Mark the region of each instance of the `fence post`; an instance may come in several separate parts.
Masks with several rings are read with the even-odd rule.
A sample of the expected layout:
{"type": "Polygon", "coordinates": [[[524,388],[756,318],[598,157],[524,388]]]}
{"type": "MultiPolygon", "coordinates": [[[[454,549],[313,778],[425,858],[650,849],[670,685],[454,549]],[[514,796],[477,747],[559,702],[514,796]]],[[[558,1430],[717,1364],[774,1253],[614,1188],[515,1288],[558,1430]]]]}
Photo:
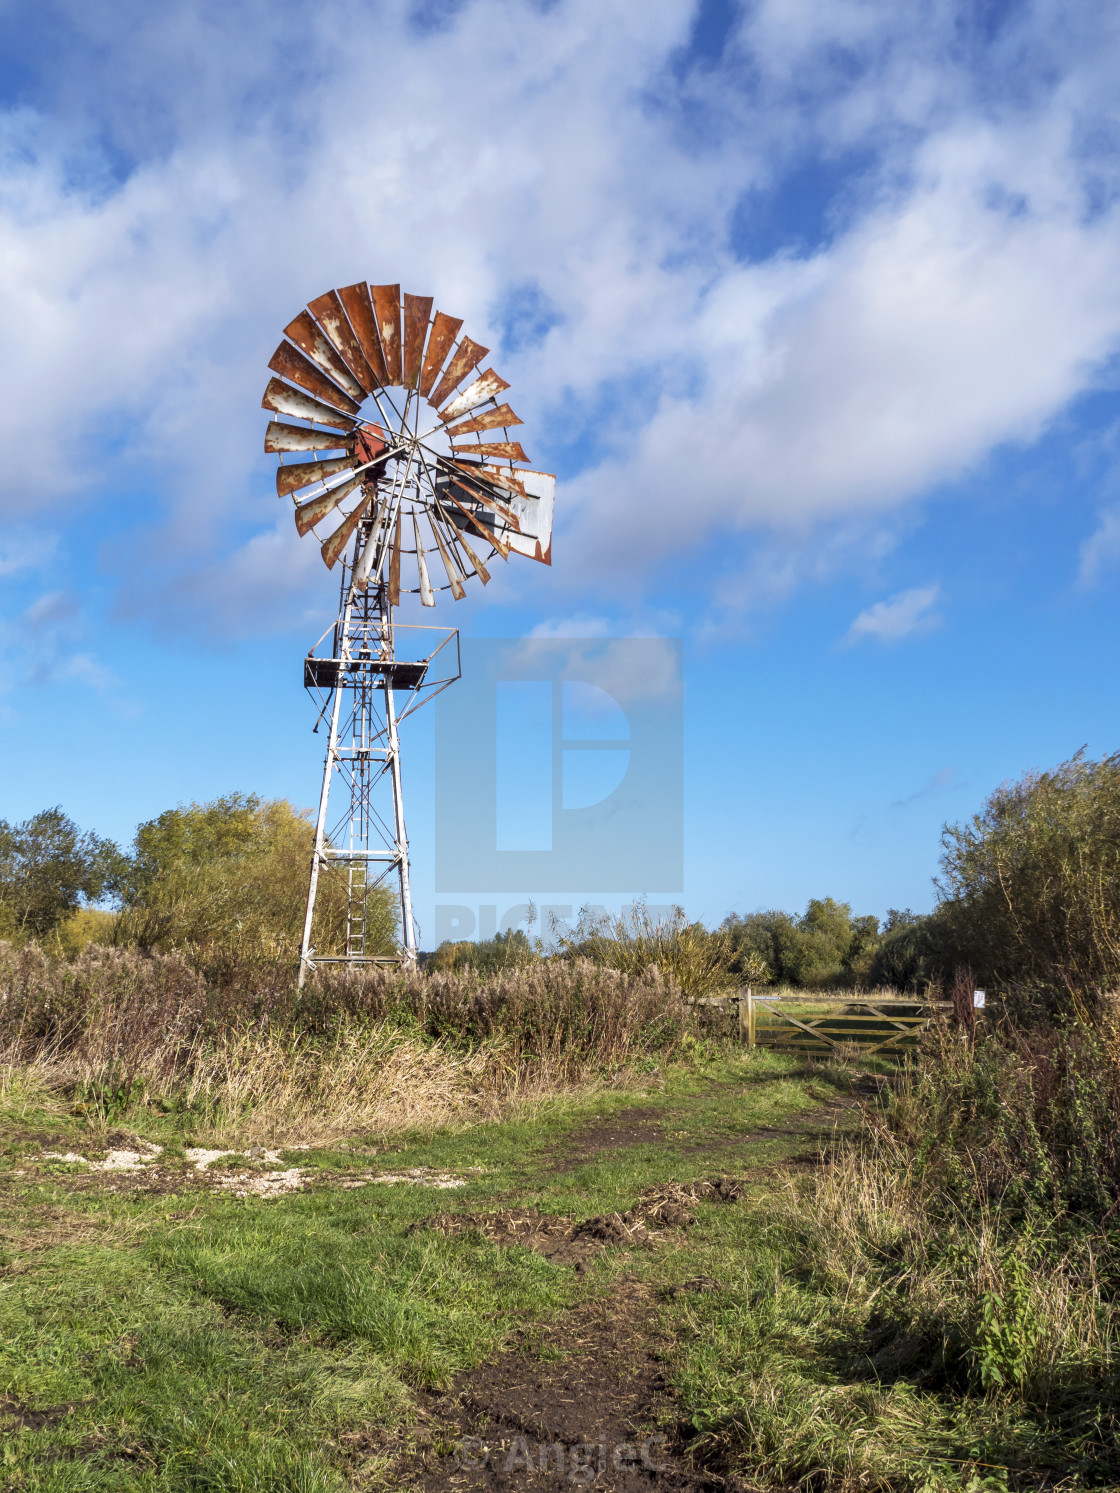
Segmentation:
{"type": "Polygon", "coordinates": [[[749,1048],[753,1048],[755,1044],[755,1030],[754,1009],[752,987],[740,988],[738,1007],[738,1020],[740,1041],[746,1044],[749,1048]]]}

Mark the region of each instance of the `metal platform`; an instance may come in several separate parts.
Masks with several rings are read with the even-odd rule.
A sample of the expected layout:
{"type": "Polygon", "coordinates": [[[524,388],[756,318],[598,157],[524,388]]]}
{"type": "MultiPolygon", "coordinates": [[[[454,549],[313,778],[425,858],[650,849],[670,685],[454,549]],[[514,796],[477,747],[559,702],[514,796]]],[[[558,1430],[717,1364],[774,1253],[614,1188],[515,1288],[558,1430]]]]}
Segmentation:
{"type": "Polygon", "coordinates": [[[374,687],[384,689],[388,679],[394,691],[411,691],[421,686],[427,674],[429,659],[414,662],[373,658],[349,659],[345,664],[338,658],[305,657],[304,662],[304,688],[334,689],[342,670],[350,677],[365,672],[379,677],[374,687]]]}

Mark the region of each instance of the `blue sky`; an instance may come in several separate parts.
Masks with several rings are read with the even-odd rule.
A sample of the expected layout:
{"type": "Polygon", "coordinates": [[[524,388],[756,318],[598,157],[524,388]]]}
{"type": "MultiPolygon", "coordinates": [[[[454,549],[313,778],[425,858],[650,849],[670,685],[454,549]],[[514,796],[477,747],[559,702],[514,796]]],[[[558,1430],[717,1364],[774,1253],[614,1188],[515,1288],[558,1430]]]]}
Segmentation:
{"type": "MultiPolygon", "coordinates": [[[[495,352],[534,463],[559,474],[553,569],[514,563],[440,619],[478,636],[665,635],[685,641],[685,906],[704,918],[834,894],[864,911],[930,906],[941,823],[971,813],[998,782],[1071,755],[1117,748],[1117,597],[1120,562],[1117,353],[1120,342],[1120,19],[1100,4],[858,0],[380,3],[13,4],[0,2],[0,411],[5,428],[0,549],[4,818],[59,802],[83,825],[127,841],[136,823],[172,804],[240,788],[312,802],[321,761],[298,661],[329,619],[336,587],[275,500],[258,399],[281,327],[315,294],[362,277],[430,294],[495,352]]],[[[406,769],[419,921],[433,928],[432,725],[417,716],[406,769]]]]}

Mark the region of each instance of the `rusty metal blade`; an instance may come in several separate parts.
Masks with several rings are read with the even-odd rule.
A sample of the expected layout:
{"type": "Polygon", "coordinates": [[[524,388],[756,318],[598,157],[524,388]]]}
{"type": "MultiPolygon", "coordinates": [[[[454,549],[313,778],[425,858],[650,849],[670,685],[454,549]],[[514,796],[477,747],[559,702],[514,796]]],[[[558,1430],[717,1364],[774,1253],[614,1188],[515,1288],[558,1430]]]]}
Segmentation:
{"type": "Polygon", "coordinates": [[[337,292],[378,387],[386,385],[389,381],[369,293],[369,287],[364,281],[350,286],[341,288],[337,292]]]}
{"type": "Polygon", "coordinates": [[[350,514],[321,547],[322,557],[328,568],[333,568],[349,540],[352,536],[374,495],[374,491],[371,487],[350,514]]]}
{"type": "Polygon", "coordinates": [[[509,441],[497,441],[499,442],[481,443],[453,444],[452,449],[455,454],[479,454],[497,459],[505,458],[514,461],[525,463],[529,460],[520,443],[509,441]]]}
{"type": "Polygon", "coordinates": [[[350,371],[315,321],[308,310],[299,313],[284,329],[284,334],[304,352],[310,360],[359,404],[367,392],[350,371]]]}
{"type": "Polygon", "coordinates": [[[354,429],[356,422],[337,410],[273,378],[269,382],[262,400],[262,408],[298,418],[304,418],[335,429],[350,432],[354,429]]]}
{"type": "Polygon", "coordinates": [[[328,514],[350,493],[359,485],[362,479],[359,475],[325,493],[320,494],[298,505],[295,510],[295,520],[298,533],[302,537],[328,514]]]}
{"type": "Polygon", "coordinates": [[[423,549],[421,545],[417,518],[414,511],[412,518],[415,540],[420,597],[423,606],[432,607],[436,604],[423,549]]]}
{"type": "Polygon", "coordinates": [[[363,547],[359,561],[353,572],[353,585],[360,591],[365,591],[379,550],[381,546],[382,531],[387,511],[380,505],[375,505],[373,522],[363,547]]]}
{"type": "Polygon", "coordinates": [[[463,337],[455,354],[435,389],[428,397],[431,404],[437,408],[444,402],[467,374],[478,365],[490,350],[474,342],[468,337],[463,337]]]}
{"type": "Polygon", "coordinates": [[[406,387],[416,387],[422,366],[423,351],[433,302],[433,297],[421,297],[405,293],[404,298],[403,381],[406,387]]]}
{"type": "Polygon", "coordinates": [[[320,399],[351,415],[358,413],[359,405],[331,381],[301,352],[290,343],[281,343],[267,366],[275,372],[302,386],[320,399]]]}
{"type": "Polygon", "coordinates": [[[491,368],[475,380],[454,400],[440,414],[440,418],[446,422],[454,420],[485,401],[492,398],[511,386],[491,368]]]}
{"type": "Polygon", "coordinates": [[[462,577],[449,552],[440,533],[438,524],[434,517],[429,516],[432,532],[441,556],[453,597],[457,600],[464,599],[466,593],[462,577]]]}
{"type": "Polygon", "coordinates": [[[554,474],[523,470],[504,474],[507,479],[513,479],[521,490],[511,496],[510,504],[518,520],[518,532],[510,537],[511,550],[550,566],[555,486],[554,474]]]}
{"type": "Polygon", "coordinates": [[[435,380],[462,326],[462,320],[450,317],[441,311],[436,313],[428,341],[427,350],[419,383],[419,392],[429,398],[435,380]]]}
{"type": "Polygon", "coordinates": [[[277,496],[285,496],[354,466],[357,459],[353,454],[341,457],[302,463],[295,463],[278,466],[276,474],[277,496]]]}
{"type": "MultiPolygon", "coordinates": [[[[495,548],[504,560],[508,560],[509,546],[503,538],[494,531],[487,528],[469,508],[456,498],[452,489],[447,489],[443,496],[460,510],[484,540],[495,548]]],[[[465,489],[460,489],[467,496],[465,489]]]]}
{"type": "Polygon", "coordinates": [[[499,516],[516,531],[518,527],[517,517],[508,503],[507,493],[502,491],[485,472],[457,462],[447,464],[465,480],[464,485],[468,486],[471,494],[499,516]]]}
{"type": "Polygon", "coordinates": [[[512,427],[524,423],[506,403],[475,417],[464,421],[453,427],[448,427],[447,433],[453,441],[462,435],[491,429],[512,427]]]}
{"type": "Polygon", "coordinates": [[[457,534],[457,541],[467,556],[476,573],[484,585],[488,584],[490,576],[488,571],[463,534],[460,530],[457,534]]]}
{"type": "Polygon", "coordinates": [[[395,528],[390,563],[389,588],[389,598],[391,606],[399,606],[400,598],[401,542],[402,528],[402,516],[398,513],[395,528]]]}
{"type": "Polygon", "coordinates": [[[330,341],[364,391],[368,393],[377,385],[377,381],[352,327],[349,322],[337,291],[331,290],[309,303],[308,309],[315,317],[330,341]]]}
{"type": "Polygon", "coordinates": [[[483,463],[480,473],[496,486],[523,497],[528,495],[528,488],[522,479],[541,475],[525,470],[491,466],[483,463]]]}
{"type": "Polygon", "coordinates": [[[369,286],[372,302],[388,377],[387,382],[393,385],[400,384],[402,375],[401,358],[400,290],[399,285],[369,286]]]}
{"type": "Polygon", "coordinates": [[[265,435],[264,449],[266,453],[301,451],[323,451],[340,448],[353,449],[354,439],[352,435],[334,437],[324,432],[274,421],[269,423],[265,435]]]}

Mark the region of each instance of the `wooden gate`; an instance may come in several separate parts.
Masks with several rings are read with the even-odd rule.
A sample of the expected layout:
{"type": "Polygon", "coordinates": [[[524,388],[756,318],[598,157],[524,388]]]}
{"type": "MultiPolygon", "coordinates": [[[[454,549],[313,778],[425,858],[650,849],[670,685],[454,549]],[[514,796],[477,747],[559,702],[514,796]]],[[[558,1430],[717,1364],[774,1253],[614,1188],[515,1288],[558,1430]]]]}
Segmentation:
{"type": "Polygon", "coordinates": [[[952,1011],[952,1002],[880,995],[756,994],[748,987],[738,997],[740,1038],[750,1046],[788,1052],[828,1053],[842,1046],[854,1046],[864,1053],[897,1054],[916,1047],[920,1033],[933,1019],[938,1011],[952,1011]]]}

